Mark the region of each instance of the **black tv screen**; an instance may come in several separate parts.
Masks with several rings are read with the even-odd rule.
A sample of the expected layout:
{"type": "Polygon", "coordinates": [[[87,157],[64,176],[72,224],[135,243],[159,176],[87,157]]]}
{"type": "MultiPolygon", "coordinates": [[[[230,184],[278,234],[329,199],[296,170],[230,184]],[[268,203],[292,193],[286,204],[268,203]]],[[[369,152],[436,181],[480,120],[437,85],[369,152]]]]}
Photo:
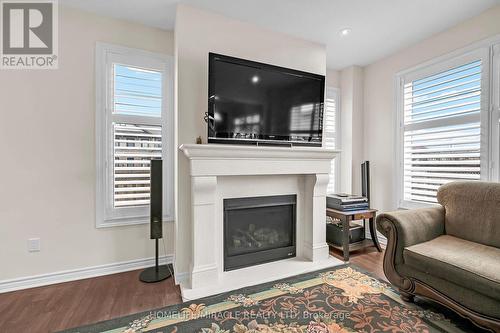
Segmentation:
{"type": "Polygon", "coordinates": [[[209,58],[208,131],[208,142],[217,143],[290,143],[296,145],[311,145],[320,146],[322,141],[322,120],[323,114],[325,77],[323,76],[231,57],[210,53],[209,58]]]}

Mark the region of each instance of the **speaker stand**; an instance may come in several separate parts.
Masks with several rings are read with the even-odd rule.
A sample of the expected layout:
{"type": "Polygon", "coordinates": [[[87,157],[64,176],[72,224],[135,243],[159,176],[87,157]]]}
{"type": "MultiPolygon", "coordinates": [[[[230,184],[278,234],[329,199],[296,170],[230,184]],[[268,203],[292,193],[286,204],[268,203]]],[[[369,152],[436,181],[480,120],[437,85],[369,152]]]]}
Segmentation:
{"type": "Polygon", "coordinates": [[[155,266],[147,268],[141,272],[139,277],[140,281],[147,283],[152,283],[161,281],[166,279],[171,276],[171,270],[169,269],[169,265],[159,265],[159,257],[158,246],[159,240],[155,238],[155,253],[156,251],[155,260],[155,266]]]}

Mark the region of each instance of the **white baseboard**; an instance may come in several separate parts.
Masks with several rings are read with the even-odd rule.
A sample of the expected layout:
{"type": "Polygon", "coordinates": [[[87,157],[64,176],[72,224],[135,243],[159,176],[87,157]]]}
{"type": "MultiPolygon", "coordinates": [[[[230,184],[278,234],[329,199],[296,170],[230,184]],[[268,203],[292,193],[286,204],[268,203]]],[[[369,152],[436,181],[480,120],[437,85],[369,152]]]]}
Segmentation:
{"type": "Polygon", "coordinates": [[[187,272],[183,272],[177,273],[176,271],[174,272],[175,284],[178,285],[187,283],[189,275],[189,273],[187,272]]]}
{"type": "MultiPolygon", "coordinates": [[[[146,258],[95,266],[62,271],[38,275],[5,280],[0,280],[0,293],[48,285],[53,284],[100,276],[112,274],[139,269],[154,266],[155,262],[154,258],[146,258]]],[[[160,257],[160,264],[173,263],[173,255],[168,255],[160,257]]]]}

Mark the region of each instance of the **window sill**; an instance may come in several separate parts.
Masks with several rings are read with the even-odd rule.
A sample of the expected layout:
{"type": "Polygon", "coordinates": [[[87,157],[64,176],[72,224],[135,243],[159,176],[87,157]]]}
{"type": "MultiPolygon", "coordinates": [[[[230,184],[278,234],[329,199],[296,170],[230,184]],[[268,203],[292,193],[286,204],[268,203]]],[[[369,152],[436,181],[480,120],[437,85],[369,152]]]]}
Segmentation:
{"type": "MultiPolygon", "coordinates": [[[[121,218],[113,218],[100,221],[96,221],[96,229],[115,227],[121,227],[125,226],[138,225],[149,224],[150,220],[149,216],[142,216],[144,217],[121,218]]],[[[174,220],[172,216],[163,215],[163,223],[173,222],[174,220]]]]}
{"type": "Polygon", "coordinates": [[[412,209],[427,208],[435,207],[439,205],[438,203],[426,203],[411,201],[403,201],[398,204],[398,209],[408,210],[412,209]]]}

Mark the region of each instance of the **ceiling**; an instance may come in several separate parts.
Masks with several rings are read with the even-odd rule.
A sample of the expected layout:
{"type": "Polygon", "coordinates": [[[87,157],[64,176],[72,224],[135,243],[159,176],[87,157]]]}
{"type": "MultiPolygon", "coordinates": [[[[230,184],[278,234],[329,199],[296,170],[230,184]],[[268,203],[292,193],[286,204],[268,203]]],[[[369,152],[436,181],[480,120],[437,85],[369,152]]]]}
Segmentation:
{"type": "Polygon", "coordinates": [[[453,26],[464,20],[470,18],[495,5],[500,5],[500,0],[245,0],[87,0],[59,0],[64,5],[68,5],[107,16],[129,20],[164,29],[173,30],[175,21],[175,8],[177,3],[185,3],[258,25],[263,27],[327,45],[327,68],[339,69],[352,65],[367,65],[403,48],[453,26]],[[339,30],[349,27],[352,31],[348,36],[340,37],[339,30]]]}

